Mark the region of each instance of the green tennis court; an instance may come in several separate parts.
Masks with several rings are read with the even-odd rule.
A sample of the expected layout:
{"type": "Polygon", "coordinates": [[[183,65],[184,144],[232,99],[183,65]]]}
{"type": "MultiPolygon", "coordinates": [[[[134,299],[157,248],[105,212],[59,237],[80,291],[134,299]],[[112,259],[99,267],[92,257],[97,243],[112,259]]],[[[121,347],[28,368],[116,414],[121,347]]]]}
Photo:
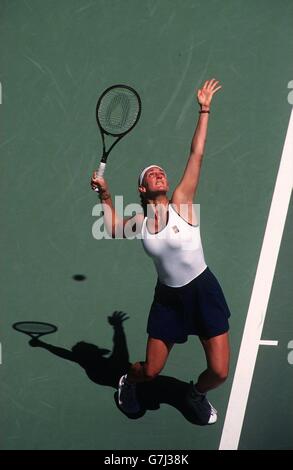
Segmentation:
{"type": "Polygon", "coordinates": [[[292,67],[293,48],[292,1],[256,0],[181,0],[58,0],[0,0],[1,228],[1,390],[1,449],[121,450],[126,449],[293,449],[292,281],[293,277],[292,237],[293,230],[292,183],[293,168],[292,67]],[[106,174],[112,193],[123,198],[123,207],[138,202],[137,177],[142,168],[156,161],[166,169],[173,188],[183,172],[197,116],[194,92],[209,77],[217,77],[224,86],[214,99],[197,201],[200,205],[201,234],[206,261],[219,279],[232,312],[230,323],[232,361],[229,380],[208,395],[220,414],[215,426],[198,426],[187,420],[174,393],[183,389],[204,368],[205,360],[199,341],[191,336],[187,344],[175,346],[160,379],[140,389],[148,409],[139,419],[128,419],[115,405],[117,375],[128,361],[144,360],[147,318],[156,280],[153,264],[143,251],[140,240],[96,240],[92,233],[98,199],[89,185],[91,175],[101,159],[101,140],[95,120],[95,104],[103,90],[115,83],[127,83],[139,92],[142,102],[142,115],[136,128],[118,144],[110,158],[106,174]],[[49,346],[31,347],[29,336],[13,329],[14,323],[23,321],[44,322],[57,326],[57,331],[39,338],[49,346]],[[114,333],[115,312],[124,312],[128,317],[114,333]]]}

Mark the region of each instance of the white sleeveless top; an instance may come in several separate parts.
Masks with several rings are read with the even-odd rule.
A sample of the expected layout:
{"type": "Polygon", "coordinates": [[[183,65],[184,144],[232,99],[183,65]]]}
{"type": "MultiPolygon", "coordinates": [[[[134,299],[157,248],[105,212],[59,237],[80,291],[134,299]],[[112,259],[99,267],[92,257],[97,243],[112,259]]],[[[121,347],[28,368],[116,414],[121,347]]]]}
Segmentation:
{"type": "Polygon", "coordinates": [[[192,225],[185,221],[175,210],[169,203],[169,218],[165,227],[159,232],[155,234],[150,233],[147,228],[147,217],[144,218],[141,234],[143,246],[147,254],[153,259],[160,282],[171,287],[180,287],[186,285],[203,272],[207,266],[205,262],[201,241],[199,225],[192,225]]]}

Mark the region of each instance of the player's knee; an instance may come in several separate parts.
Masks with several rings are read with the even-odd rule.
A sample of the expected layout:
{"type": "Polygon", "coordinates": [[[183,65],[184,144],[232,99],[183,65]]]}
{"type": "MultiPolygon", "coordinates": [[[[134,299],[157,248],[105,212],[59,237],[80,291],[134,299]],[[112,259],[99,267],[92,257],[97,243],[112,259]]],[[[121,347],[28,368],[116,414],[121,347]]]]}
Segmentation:
{"type": "Polygon", "coordinates": [[[228,371],[221,371],[218,375],[219,381],[222,382],[226,381],[226,380],[228,377],[228,371]]]}
{"type": "Polygon", "coordinates": [[[227,369],[229,368],[222,366],[224,367],[222,367],[215,369],[212,371],[216,379],[219,383],[223,383],[228,377],[229,370],[227,369]]]}
{"type": "Polygon", "coordinates": [[[144,374],[146,379],[148,380],[152,380],[156,378],[159,374],[160,370],[151,365],[146,363],[144,366],[144,374]]]}

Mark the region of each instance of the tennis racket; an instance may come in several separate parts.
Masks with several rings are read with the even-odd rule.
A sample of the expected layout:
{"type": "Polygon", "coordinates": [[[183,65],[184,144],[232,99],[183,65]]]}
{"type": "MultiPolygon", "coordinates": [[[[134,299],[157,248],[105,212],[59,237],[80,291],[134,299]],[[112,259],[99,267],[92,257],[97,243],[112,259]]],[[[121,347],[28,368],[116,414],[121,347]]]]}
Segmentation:
{"type": "Polygon", "coordinates": [[[36,339],[40,337],[41,336],[52,333],[56,331],[57,331],[57,327],[54,325],[48,323],[31,321],[22,321],[24,322],[19,322],[15,323],[12,325],[14,329],[18,331],[26,334],[30,336],[31,338],[36,339]]]}
{"type": "MultiPolygon", "coordinates": [[[[127,134],[132,130],[139,120],[141,112],[141,100],[137,92],[132,88],[128,86],[119,84],[121,85],[114,85],[106,89],[99,98],[96,108],[96,119],[101,133],[103,146],[103,153],[99,167],[97,171],[97,176],[102,177],[104,173],[108,156],[111,151],[118,142],[127,134]],[[105,135],[115,139],[107,149],[106,142],[105,135]]],[[[99,192],[98,187],[94,191],[99,192]]]]}

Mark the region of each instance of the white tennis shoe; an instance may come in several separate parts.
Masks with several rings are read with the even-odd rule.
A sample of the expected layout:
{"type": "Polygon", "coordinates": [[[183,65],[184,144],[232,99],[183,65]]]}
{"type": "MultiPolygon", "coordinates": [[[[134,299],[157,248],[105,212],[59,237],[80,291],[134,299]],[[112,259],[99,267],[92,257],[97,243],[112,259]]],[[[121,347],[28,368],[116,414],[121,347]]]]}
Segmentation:
{"type": "Polygon", "coordinates": [[[127,375],[123,375],[119,380],[118,391],[118,403],[121,409],[127,414],[136,414],[140,412],[141,408],[137,399],[136,390],[136,384],[132,384],[127,381],[127,375]]]}
{"type": "Polygon", "coordinates": [[[201,393],[197,392],[192,382],[191,381],[189,388],[187,396],[187,403],[194,413],[200,424],[214,424],[217,420],[217,411],[211,404],[206,397],[206,395],[201,393]]]}

